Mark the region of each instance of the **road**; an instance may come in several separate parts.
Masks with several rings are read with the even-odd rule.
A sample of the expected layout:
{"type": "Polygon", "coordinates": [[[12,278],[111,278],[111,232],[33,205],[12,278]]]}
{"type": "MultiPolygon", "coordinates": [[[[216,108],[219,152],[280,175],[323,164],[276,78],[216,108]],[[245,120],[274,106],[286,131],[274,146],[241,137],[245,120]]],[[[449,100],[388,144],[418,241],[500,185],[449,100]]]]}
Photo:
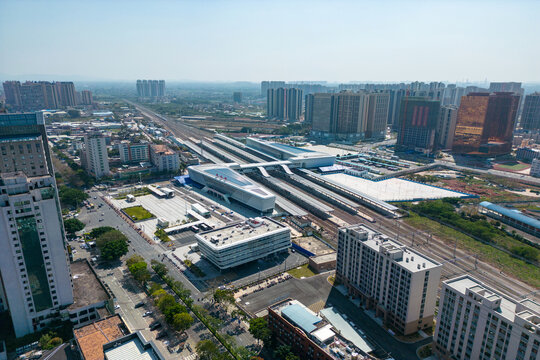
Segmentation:
{"type": "MultiPolygon", "coordinates": [[[[151,245],[145,240],[106,203],[102,199],[103,194],[98,191],[90,191],[89,195],[97,210],[89,211],[83,208],[78,218],[86,224],[85,231],[88,231],[95,227],[110,226],[119,230],[126,235],[130,242],[127,257],[137,254],[143,257],[148,263],[153,259],[161,261],[166,249],[158,244],[151,245]]],[[[151,305],[145,295],[135,284],[129,284],[130,277],[125,275],[122,268],[111,269],[105,268],[99,271],[100,276],[116,296],[117,302],[120,306],[120,312],[133,331],[147,328],[151,318],[144,319],[142,315],[151,305]],[[147,304],[146,308],[134,309],[134,305],[143,299],[147,304]]],[[[180,272],[168,261],[163,261],[169,270],[169,275],[182,284],[191,291],[191,296],[195,304],[202,306],[208,306],[207,294],[200,291],[180,272]]],[[[213,337],[203,324],[196,322],[187,332],[189,341],[193,350],[198,341],[213,337]]],[[[252,345],[257,341],[249,333],[243,332],[236,339],[238,345],[244,347],[252,345]]],[[[232,324],[228,324],[223,330],[223,332],[237,328],[232,324]]],[[[187,356],[191,354],[186,348],[181,354],[187,356]]],[[[171,354],[165,348],[164,354],[171,354]]],[[[173,338],[168,339],[172,343],[173,338]]]]}

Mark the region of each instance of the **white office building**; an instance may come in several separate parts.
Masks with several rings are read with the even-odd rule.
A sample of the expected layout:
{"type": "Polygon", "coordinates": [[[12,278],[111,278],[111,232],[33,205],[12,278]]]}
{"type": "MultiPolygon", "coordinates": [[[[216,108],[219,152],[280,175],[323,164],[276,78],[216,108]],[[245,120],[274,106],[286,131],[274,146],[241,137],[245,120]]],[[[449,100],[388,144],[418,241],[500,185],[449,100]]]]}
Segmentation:
{"type": "Polygon", "coordinates": [[[262,217],[231,225],[205,232],[196,235],[198,246],[203,256],[221,270],[238,266],[252,261],[257,260],[278,252],[287,250],[291,246],[290,233],[290,229],[286,226],[266,217],[262,217]]]}
{"type": "Polygon", "coordinates": [[[207,164],[188,167],[188,172],[191,180],[204,186],[203,190],[228,202],[234,200],[246,206],[265,213],[273,211],[276,199],[275,195],[258,185],[254,183],[248,178],[231,169],[227,164],[207,164]]]}
{"type": "Polygon", "coordinates": [[[443,282],[440,298],[437,324],[434,334],[434,350],[444,359],[459,359],[490,360],[494,359],[533,360],[540,359],[539,353],[540,343],[540,304],[528,299],[516,300],[494,289],[490,288],[472,277],[466,275],[443,282]]]}
{"type": "Polygon", "coordinates": [[[84,156],[83,166],[95,177],[99,179],[104,176],[108,176],[110,173],[108,155],[105,136],[99,133],[92,133],[84,136],[84,141],[85,147],[83,156],[84,156]]]}
{"type": "Polygon", "coordinates": [[[119,153],[122,163],[132,163],[145,162],[149,160],[149,145],[146,143],[140,143],[132,144],[127,141],[123,141],[118,144],[119,153]]]}
{"type": "Polygon", "coordinates": [[[369,309],[374,309],[377,316],[382,317],[385,324],[396,331],[406,335],[432,326],[437,295],[437,291],[441,275],[442,265],[372,229],[363,224],[359,224],[339,229],[337,258],[336,279],[345,285],[350,295],[360,298],[362,304],[369,309]]]}

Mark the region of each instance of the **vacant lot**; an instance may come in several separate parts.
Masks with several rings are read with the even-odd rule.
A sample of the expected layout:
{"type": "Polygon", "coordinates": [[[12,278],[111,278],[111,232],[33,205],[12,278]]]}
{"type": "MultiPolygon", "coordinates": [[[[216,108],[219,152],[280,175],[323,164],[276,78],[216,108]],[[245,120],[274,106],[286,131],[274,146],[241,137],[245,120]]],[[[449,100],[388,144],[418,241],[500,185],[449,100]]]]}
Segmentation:
{"type": "Polygon", "coordinates": [[[131,207],[125,208],[122,210],[134,221],[139,221],[149,219],[154,217],[154,215],[147,210],[141,206],[135,206],[131,207]]]}

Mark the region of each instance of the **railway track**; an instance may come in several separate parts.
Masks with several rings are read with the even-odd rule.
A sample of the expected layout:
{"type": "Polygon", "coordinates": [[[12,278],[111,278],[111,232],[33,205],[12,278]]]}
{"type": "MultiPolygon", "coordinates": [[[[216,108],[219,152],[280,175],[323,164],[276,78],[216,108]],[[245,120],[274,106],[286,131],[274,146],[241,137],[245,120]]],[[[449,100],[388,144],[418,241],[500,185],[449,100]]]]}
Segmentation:
{"type": "MultiPolygon", "coordinates": [[[[532,294],[536,289],[503,273],[494,266],[477,259],[474,255],[445,242],[407,224],[401,220],[389,219],[364,206],[360,207],[361,212],[373,218],[377,223],[370,224],[360,216],[346,212],[321,199],[317,199],[335,209],[333,215],[350,224],[363,223],[392,237],[405,245],[412,247],[443,264],[442,280],[468,273],[488,285],[499,289],[517,298],[521,298],[529,293],[532,299],[540,300],[540,294],[532,294]]],[[[151,118],[180,139],[188,140],[192,138],[200,139],[207,138],[213,138],[213,133],[190,127],[178,121],[164,121],[162,117],[156,116],[152,111],[137,104],[130,103],[139,108],[142,113],[151,118]]],[[[339,226],[327,219],[322,219],[310,213],[307,217],[314,223],[324,229],[323,233],[330,243],[337,246],[337,235],[339,226]]],[[[293,187],[303,192],[303,190],[289,183],[293,187]]]]}

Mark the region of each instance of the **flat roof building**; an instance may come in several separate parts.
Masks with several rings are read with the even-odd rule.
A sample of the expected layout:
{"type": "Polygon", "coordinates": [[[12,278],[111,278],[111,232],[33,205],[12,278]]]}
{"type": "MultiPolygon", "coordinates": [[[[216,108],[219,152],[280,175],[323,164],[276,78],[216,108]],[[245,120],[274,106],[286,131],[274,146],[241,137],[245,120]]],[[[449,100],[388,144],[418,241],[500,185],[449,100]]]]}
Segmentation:
{"type": "Polygon", "coordinates": [[[150,157],[152,164],[156,167],[158,171],[174,172],[179,170],[180,165],[180,161],[178,153],[175,152],[165,145],[161,145],[151,144],[150,147],[150,157]]]}
{"type": "Polygon", "coordinates": [[[335,156],[302,148],[295,147],[280,143],[266,141],[250,137],[246,141],[247,146],[257,149],[279,160],[287,160],[299,167],[306,168],[310,168],[333,165],[335,160],[335,156]]]}
{"type": "Polygon", "coordinates": [[[297,300],[287,299],[268,307],[268,321],[269,327],[279,343],[290,346],[292,352],[306,360],[326,360],[341,359],[352,360],[369,359],[365,355],[372,351],[371,347],[360,337],[354,330],[342,333],[344,329],[337,322],[331,323],[308,308],[297,300]],[[349,335],[350,340],[342,335],[349,335]]]}
{"type": "Polygon", "coordinates": [[[267,256],[278,252],[287,250],[291,246],[290,233],[290,229],[286,226],[266,217],[252,219],[195,235],[201,252],[204,257],[220,269],[225,269],[235,267],[267,256]]]}
{"type": "Polygon", "coordinates": [[[359,297],[364,306],[368,308],[374,308],[377,316],[381,316],[386,325],[405,335],[413,333],[421,329],[431,327],[433,322],[435,306],[442,265],[372,229],[362,224],[339,228],[336,275],[336,279],[343,283],[352,296],[359,297]]]}
{"type": "Polygon", "coordinates": [[[248,178],[229,168],[228,164],[207,164],[205,165],[197,165],[188,167],[188,172],[191,180],[204,186],[206,191],[227,201],[233,200],[261,212],[272,212],[274,208],[276,198],[275,195],[258,185],[254,183],[248,178]]]}
{"type": "Polygon", "coordinates": [[[485,201],[484,201],[479,204],[479,212],[486,215],[501,221],[509,225],[538,237],[540,237],[540,221],[532,217],[527,216],[518,210],[510,209],[485,201]]]}
{"type": "Polygon", "coordinates": [[[531,359],[537,359],[540,345],[540,304],[529,299],[515,300],[469,276],[469,275],[444,281],[442,286],[435,332],[433,338],[435,351],[444,359],[514,359],[518,360],[531,359]]]}
{"type": "Polygon", "coordinates": [[[103,345],[104,359],[109,360],[164,360],[165,358],[156,346],[153,341],[146,341],[140,332],[138,330],[137,332],[130,334],[103,345]]]}
{"type": "Polygon", "coordinates": [[[73,329],[75,341],[76,341],[83,360],[104,360],[105,358],[103,345],[107,344],[123,337],[130,333],[126,325],[119,315],[114,315],[107,318],[100,320],[88,325],[73,329]]]}

